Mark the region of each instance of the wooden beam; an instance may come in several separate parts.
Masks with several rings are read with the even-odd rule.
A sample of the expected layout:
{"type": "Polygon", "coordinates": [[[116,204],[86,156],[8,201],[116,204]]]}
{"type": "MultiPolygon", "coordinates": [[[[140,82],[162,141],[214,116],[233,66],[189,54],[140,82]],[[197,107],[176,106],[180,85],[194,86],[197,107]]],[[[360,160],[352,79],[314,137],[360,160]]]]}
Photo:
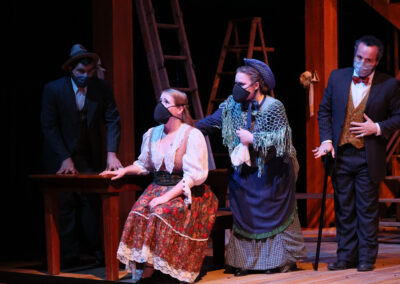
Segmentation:
{"type": "Polygon", "coordinates": [[[385,18],[398,29],[400,29],[400,4],[396,3],[390,3],[389,4],[387,0],[363,0],[385,18]]]}
{"type": "MultiPolygon", "coordinates": [[[[133,9],[131,0],[98,0],[93,2],[92,10],[93,14],[93,42],[94,49],[99,55],[106,70],[105,79],[111,83],[121,120],[121,139],[118,156],[124,166],[131,164],[135,160],[134,111],[133,66],[133,29],[132,25],[133,19],[133,9]]],[[[125,220],[132,206],[135,199],[135,192],[123,193],[123,198],[120,199],[120,216],[121,220],[125,220]]]]}
{"type": "Polygon", "coordinates": [[[132,1],[128,0],[99,0],[93,2],[93,27],[94,49],[99,55],[106,69],[105,78],[111,83],[121,120],[121,140],[119,154],[120,161],[125,165],[132,163],[135,157],[134,148],[134,115],[133,92],[133,42],[132,19],[132,1]]]}
{"type": "Polygon", "coordinates": [[[396,78],[400,81],[400,72],[399,65],[400,61],[399,60],[399,30],[395,29],[394,30],[394,54],[395,74],[396,78]]]}
{"type": "MultiPolygon", "coordinates": [[[[315,160],[311,150],[320,145],[317,115],[318,108],[331,71],[337,68],[338,64],[337,37],[337,0],[305,0],[306,56],[306,70],[311,71],[316,71],[321,82],[315,84],[314,89],[314,111],[315,115],[306,119],[306,141],[307,185],[307,193],[321,193],[323,186],[323,178],[324,172],[321,159],[315,160]]],[[[319,220],[320,208],[321,204],[319,200],[307,200],[307,222],[309,227],[317,227],[319,220]]],[[[325,224],[332,222],[334,217],[333,202],[328,200],[326,210],[325,224]]],[[[333,192],[330,181],[328,184],[328,192],[333,192]]]]}

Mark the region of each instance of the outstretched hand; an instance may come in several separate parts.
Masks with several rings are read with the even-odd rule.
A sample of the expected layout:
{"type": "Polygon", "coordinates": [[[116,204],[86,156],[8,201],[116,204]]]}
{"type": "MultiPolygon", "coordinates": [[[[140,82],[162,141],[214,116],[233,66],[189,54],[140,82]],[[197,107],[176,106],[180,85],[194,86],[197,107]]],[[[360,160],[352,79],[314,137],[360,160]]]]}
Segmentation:
{"type": "Polygon", "coordinates": [[[124,168],[120,168],[114,171],[112,171],[106,170],[98,174],[104,177],[111,177],[111,180],[115,180],[120,178],[124,176],[126,173],[126,169],[124,168]]]}
{"type": "Polygon", "coordinates": [[[349,129],[352,133],[356,135],[356,138],[360,138],[364,136],[372,135],[377,133],[377,127],[375,123],[364,113],[364,118],[366,121],[361,123],[359,122],[353,122],[349,123],[354,127],[350,127],[349,129]]]}

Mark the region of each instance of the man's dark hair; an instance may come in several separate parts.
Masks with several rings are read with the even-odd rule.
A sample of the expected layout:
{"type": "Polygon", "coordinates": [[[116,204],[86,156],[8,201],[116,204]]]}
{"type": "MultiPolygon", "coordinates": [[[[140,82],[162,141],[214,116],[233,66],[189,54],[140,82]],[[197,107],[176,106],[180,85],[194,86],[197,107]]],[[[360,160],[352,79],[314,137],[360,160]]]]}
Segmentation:
{"type": "Polygon", "coordinates": [[[95,64],[94,60],[90,57],[83,57],[83,58],[76,60],[75,61],[71,62],[70,66],[71,70],[73,69],[80,63],[85,66],[87,66],[91,64],[95,64]]]}
{"type": "Polygon", "coordinates": [[[362,41],[365,45],[370,46],[377,46],[378,50],[377,56],[376,60],[378,61],[382,58],[384,49],[382,42],[377,38],[375,36],[369,35],[365,35],[356,41],[354,49],[354,56],[356,55],[358,48],[359,45],[362,41]]]}

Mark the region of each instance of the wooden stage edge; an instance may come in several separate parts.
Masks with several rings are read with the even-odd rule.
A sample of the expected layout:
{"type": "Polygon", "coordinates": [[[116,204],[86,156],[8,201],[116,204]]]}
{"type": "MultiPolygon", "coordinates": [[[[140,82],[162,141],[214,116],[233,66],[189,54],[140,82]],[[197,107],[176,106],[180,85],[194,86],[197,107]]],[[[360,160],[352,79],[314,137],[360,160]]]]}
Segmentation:
{"type": "MultiPolygon", "coordinates": [[[[400,234],[398,230],[385,229],[380,231],[379,238],[379,252],[375,270],[371,272],[359,272],[355,269],[350,269],[342,271],[327,271],[327,263],[335,261],[336,255],[335,228],[328,228],[324,230],[321,248],[320,262],[318,271],[313,270],[317,234],[316,230],[303,230],[307,251],[307,258],[297,263],[298,265],[298,271],[280,274],[253,274],[241,277],[235,277],[231,274],[224,274],[222,270],[212,270],[212,248],[208,249],[206,258],[203,266],[204,274],[200,280],[195,283],[201,284],[245,284],[280,283],[360,283],[364,284],[369,283],[400,283],[400,234]]],[[[128,274],[121,268],[119,272],[119,281],[114,282],[106,280],[106,272],[104,267],[78,267],[74,269],[64,270],[58,275],[50,275],[46,273],[45,266],[38,261],[34,262],[23,261],[19,262],[6,262],[0,263],[0,283],[92,283],[96,284],[109,283],[129,283],[130,274],[128,274]]],[[[152,283],[166,284],[173,283],[178,283],[170,279],[165,281],[165,277],[163,281],[156,280],[152,283]]]]}

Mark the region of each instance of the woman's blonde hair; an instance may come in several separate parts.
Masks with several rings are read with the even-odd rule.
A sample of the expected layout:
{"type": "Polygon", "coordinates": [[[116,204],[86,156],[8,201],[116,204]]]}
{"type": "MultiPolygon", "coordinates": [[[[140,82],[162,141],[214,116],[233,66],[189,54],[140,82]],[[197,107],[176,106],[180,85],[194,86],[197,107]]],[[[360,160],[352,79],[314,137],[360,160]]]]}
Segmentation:
{"type": "Polygon", "coordinates": [[[171,96],[174,100],[174,104],[177,106],[183,106],[182,121],[187,124],[194,126],[194,122],[190,114],[188,100],[187,95],[183,92],[171,88],[163,91],[162,93],[166,92],[167,93],[171,95],[171,96]]]}

